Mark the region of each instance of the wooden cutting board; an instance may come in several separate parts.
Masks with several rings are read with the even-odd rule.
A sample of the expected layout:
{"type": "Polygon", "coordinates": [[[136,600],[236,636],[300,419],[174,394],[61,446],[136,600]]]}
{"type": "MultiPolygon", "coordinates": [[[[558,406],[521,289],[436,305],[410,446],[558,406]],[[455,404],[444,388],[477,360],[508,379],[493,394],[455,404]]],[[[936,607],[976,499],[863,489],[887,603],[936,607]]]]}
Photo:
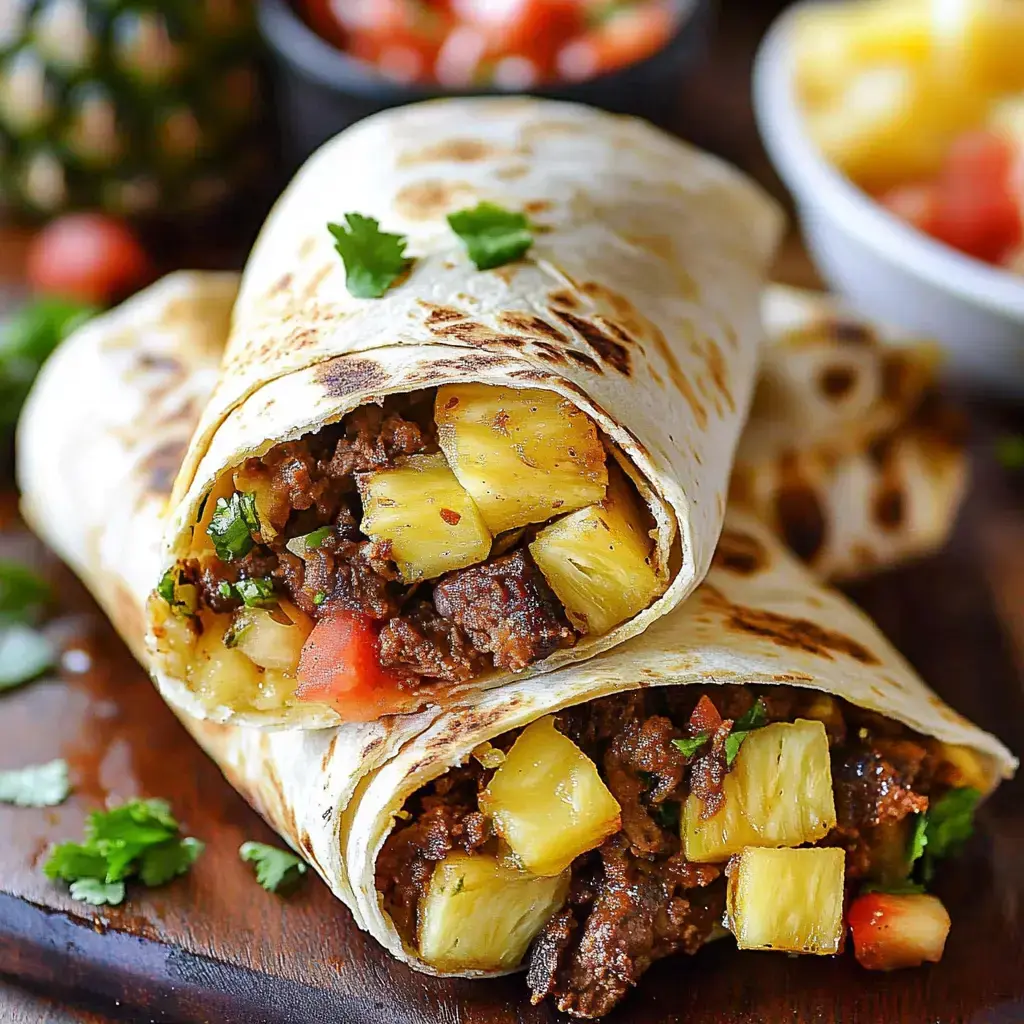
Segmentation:
{"type": "MultiPolygon", "coordinates": [[[[0,697],[0,769],[65,757],[71,765],[75,792],[65,805],[48,811],[0,807],[0,972],[47,993],[131,1021],[293,1024],[334,1021],[350,1024],[531,1024],[559,1019],[548,1007],[530,1007],[521,977],[485,982],[437,981],[396,964],[354,926],[345,909],[312,877],[288,900],[263,892],[236,854],[243,840],[275,838],[195,747],[77,582],[26,533],[18,528],[8,499],[0,537],[0,556],[26,559],[41,567],[57,586],[63,611],[56,625],[67,642],[63,672],[0,697]],[[158,890],[132,889],[126,906],[97,910],[72,901],[39,870],[49,842],[80,835],[85,814],[96,805],[137,795],[167,797],[189,832],[208,844],[190,875],[158,890]]],[[[657,964],[609,1022],[722,1024],[791,1021],[1007,1022],[1024,1020],[1024,947],[1020,934],[1024,880],[1024,786],[1018,782],[1005,785],[981,814],[979,829],[964,859],[943,869],[938,889],[955,922],[942,965],[886,975],[865,973],[849,955],[835,959],[739,953],[726,940],[691,958],[679,957],[657,964]]],[[[978,445],[976,487],[953,544],[941,556],[857,586],[852,593],[945,698],[1019,751],[1024,750],[1024,491],[995,466],[988,441],[978,445]]]]}

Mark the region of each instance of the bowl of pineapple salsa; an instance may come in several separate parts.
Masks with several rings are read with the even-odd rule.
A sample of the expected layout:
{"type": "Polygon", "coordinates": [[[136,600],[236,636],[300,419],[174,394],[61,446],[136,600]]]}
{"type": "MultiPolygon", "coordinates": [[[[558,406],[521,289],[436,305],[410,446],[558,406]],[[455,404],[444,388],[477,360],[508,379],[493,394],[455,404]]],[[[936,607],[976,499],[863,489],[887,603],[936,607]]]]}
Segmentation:
{"type": "Polygon", "coordinates": [[[827,282],[870,316],[937,337],[946,344],[953,370],[1001,389],[1024,391],[1024,54],[1024,6],[1016,0],[843,0],[798,4],[777,21],[763,43],[755,65],[754,92],[758,124],[768,152],[795,199],[808,245],[827,282]]]}
{"type": "Polygon", "coordinates": [[[272,448],[225,473],[207,497],[190,549],[165,575],[157,592],[161,637],[183,664],[182,676],[204,707],[265,711],[312,703],[329,706],[348,721],[361,721],[443,699],[446,691],[498,673],[518,673],[586,639],[604,636],[651,605],[668,588],[669,562],[658,551],[652,493],[585,412],[556,392],[467,383],[402,394],[355,410],[333,425],[272,448]]]}

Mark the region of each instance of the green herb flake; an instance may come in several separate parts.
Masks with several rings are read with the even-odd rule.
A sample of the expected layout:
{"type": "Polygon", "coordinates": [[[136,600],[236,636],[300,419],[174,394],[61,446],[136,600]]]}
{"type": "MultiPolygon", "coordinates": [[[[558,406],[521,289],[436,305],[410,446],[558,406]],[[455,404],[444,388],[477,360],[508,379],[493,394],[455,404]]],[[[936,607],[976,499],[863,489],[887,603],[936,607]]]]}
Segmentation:
{"type": "Polygon", "coordinates": [[[450,214],[447,219],[452,229],[465,245],[470,258],[479,270],[494,269],[519,259],[532,247],[534,239],[527,218],[521,213],[516,213],[489,202],[482,202],[475,207],[450,214]]]}
{"type": "Polygon", "coordinates": [[[233,622],[229,627],[225,633],[223,639],[224,646],[229,649],[235,648],[253,628],[253,622],[244,620],[237,622],[233,622]]]}
{"type": "Polygon", "coordinates": [[[218,498],[207,532],[220,559],[229,562],[245,557],[252,549],[254,545],[252,534],[259,534],[259,522],[255,507],[255,497],[252,493],[246,494],[235,491],[230,499],[218,498]]]}
{"type": "Polygon", "coordinates": [[[977,789],[967,787],[953,788],[937,800],[933,801],[925,815],[925,838],[920,875],[924,883],[930,883],[934,875],[936,862],[958,852],[973,832],[975,811],[982,795],[977,789]]]}
{"type": "Polygon", "coordinates": [[[120,903],[124,897],[124,882],[136,877],[149,886],[159,885],[188,870],[202,851],[204,845],[196,839],[181,836],[179,825],[165,800],[132,800],[106,811],[95,811],[87,819],[84,843],[65,842],[53,847],[43,869],[48,877],[70,882],[72,897],[92,903],[120,903]]]}
{"type": "Polygon", "coordinates": [[[226,600],[231,599],[235,594],[235,589],[232,584],[226,581],[221,581],[218,586],[217,591],[220,597],[224,598],[226,600]]]}
{"type": "Polygon", "coordinates": [[[1024,435],[1018,434],[1009,434],[998,438],[995,443],[995,453],[997,459],[1003,467],[1009,470],[1024,470],[1024,435]]]}
{"type": "Polygon", "coordinates": [[[0,772],[0,802],[22,807],[52,807],[61,804],[70,793],[67,761],[57,759],[44,764],[29,766],[19,769],[0,772]]]}
{"type": "Polygon", "coordinates": [[[0,623],[0,691],[13,688],[35,679],[54,666],[56,659],[56,651],[49,639],[35,629],[18,622],[0,623]]]}
{"type": "Polygon", "coordinates": [[[327,538],[331,536],[334,528],[326,526],[306,534],[290,539],[285,545],[287,550],[299,557],[303,557],[310,551],[319,549],[327,538]]]}
{"type": "Polygon", "coordinates": [[[276,604],[277,600],[272,579],[267,578],[242,579],[235,585],[235,589],[247,607],[262,608],[276,604]]]}
{"type": "Polygon", "coordinates": [[[453,890],[452,895],[456,896],[460,894],[464,891],[465,887],[465,876],[460,876],[453,890]]]}
{"type": "Polygon", "coordinates": [[[703,732],[695,736],[681,739],[676,739],[672,741],[673,745],[687,758],[693,757],[702,746],[708,742],[711,733],[703,732]]]}
{"type": "Polygon", "coordinates": [[[175,566],[169,569],[161,579],[157,587],[157,594],[166,601],[177,615],[193,615],[198,609],[198,590],[194,584],[181,581],[179,569],[175,566]]]}
{"type": "Polygon", "coordinates": [[[744,741],[749,733],[766,725],[768,720],[766,708],[762,700],[758,699],[748,711],[734,722],[733,728],[725,741],[724,747],[726,755],[726,763],[728,767],[732,766],[744,741]]]}
{"type": "Polygon", "coordinates": [[[244,862],[254,863],[258,883],[269,892],[277,892],[283,885],[286,889],[296,884],[307,871],[307,864],[292,852],[258,842],[250,841],[242,844],[239,850],[239,855],[244,862]]]}
{"type": "Polygon", "coordinates": [[[174,605],[175,587],[175,579],[177,571],[177,567],[172,567],[165,572],[157,586],[157,594],[170,605],[174,605]]]}
{"type": "Polygon", "coordinates": [[[50,585],[38,575],[26,566],[16,562],[0,560],[0,615],[15,617],[21,619],[28,618],[51,600],[52,592],[50,585]]]}
{"type": "Polygon", "coordinates": [[[928,819],[927,814],[917,814],[915,818],[913,831],[911,835],[908,854],[908,861],[911,868],[923,856],[928,843],[928,819]]]}
{"type": "Polygon", "coordinates": [[[327,594],[323,591],[319,591],[314,594],[313,599],[314,605],[318,607],[323,604],[327,600],[327,594]]]}
{"type": "Polygon", "coordinates": [[[347,290],[353,297],[368,299],[381,298],[412,262],[405,254],[406,238],[401,235],[382,232],[376,219],[355,213],[347,213],[344,225],[328,222],[327,227],[335,241],[335,248],[345,265],[347,290]]]}

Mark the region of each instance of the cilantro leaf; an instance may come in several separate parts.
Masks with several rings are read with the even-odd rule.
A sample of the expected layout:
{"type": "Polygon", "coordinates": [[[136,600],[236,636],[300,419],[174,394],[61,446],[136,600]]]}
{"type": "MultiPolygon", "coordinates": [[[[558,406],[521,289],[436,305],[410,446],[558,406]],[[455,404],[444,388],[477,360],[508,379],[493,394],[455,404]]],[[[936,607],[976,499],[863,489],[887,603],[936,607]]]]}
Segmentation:
{"type": "Polygon", "coordinates": [[[107,862],[105,856],[98,852],[76,842],[64,842],[53,847],[43,869],[48,878],[69,881],[87,878],[105,880],[107,872],[107,862]]]}
{"type": "Polygon", "coordinates": [[[254,544],[252,534],[259,532],[259,522],[255,507],[255,496],[251,493],[245,494],[235,491],[229,499],[218,498],[207,532],[220,559],[228,562],[242,558],[250,552],[254,544]]]}
{"type": "Polygon", "coordinates": [[[706,732],[702,732],[692,737],[672,740],[673,745],[687,758],[691,757],[707,742],[710,737],[710,733],[706,732]]]}
{"type": "Polygon", "coordinates": [[[70,886],[70,894],[73,899],[79,900],[95,906],[108,905],[119,905],[124,901],[126,890],[124,881],[106,882],[93,878],[84,878],[72,882],[70,886]]]}
{"type": "Polygon", "coordinates": [[[381,297],[412,262],[405,254],[406,238],[401,235],[381,232],[377,219],[350,212],[345,217],[345,224],[328,223],[327,227],[335,240],[335,248],[345,265],[347,290],[355,297],[368,299],[381,297]]]}
{"type": "Polygon", "coordinates": [[[333,532],[333,527],[325,526],[307,534],[295,537],[286,542],[286,550],[302,558],[307,552],[320,548],[323,543],[333,532]]]}
{"type": "Polygon", "coordinates": [[[0,772],[0,803],[7,803],[23,807],[50,807],[60,805],[70,793],[67,762],[60,758],[44,764],[29,766],[19,769],[0,772]]]}
{"type": "Polygon", "coordinates": [[[861,894],[876,893],[899,895],[917,894],[926,892],[924,885],[908,880],[901,880],[887,884],[879,882],[867,882],[860,889],[861,894]]]}
{"type": "Polygon", "coordinates": [[[151,887],[162,885],[173,878],[186,873],[205,848],[205,843],[189,836],[183,839],[171,839],[145,850],[140,857],[139,876],[144,884],[151,887]]]}
{"type": "Polygon", "coordinates": [[[972,834],[974,825],[974,814],[981,796],[979,790],[969,787],[953,788],[939,799],[933,802],[924,816],[926,820],[925,831],[926,837],[921,866],[921,877],[926,884],[933,878],[937,861],[957,852],[972,834]]]}
{"type": "Polygon", "coordinates": [[[998,438],[995,443],[995,451],[996,457],[1003,467],[1010,470],[1019,470],[1024,469],[1024,435],[1009,434],[998,438]]]}
{"type": "Polygon", "coordinates": [[[24,619],[51,600],[52,592],[50,585],[33,571],[20,563],[0,559],[0,614],[24,619]]]}
{"type": "Polygon", "coordinates": [[[307,871],[307,866],[303,860],[291,852],[258,842],[250,841],[242,844],[238,852],[243,861],[254,863],[257,881],[266,891],[277,892],[282,885],[289,886],[294,885],[307,871]]]}
{"type": "Polygon", "coordinates": [[[724,744],[727,766],[731,767],[743,743],[750,732],[760,728],[767,724],[767,713],[766,708],[762,700],[758,699],[746,713],[736,720],[731,731],[724,744]]]}
{"type": "Polygon", "coordinates": [[[277,600],[272,580],[268,578],[240,579],[234,588],[247,607],[266,607],[276,604],[277,600]]]}
{"type": "Polygon", "coordinates": [[[908,854],[908,861],[911,869],[924,854],[928,843],[928,818],[926,813],[915,815],[914,828],[911,836],[908,854]]]}
{"type": "Polygon", "coordinates": [[[470,258],[479,270],[493,269],[519,259],[531,248],[534,239],[527,218],[523,214],[510,211],[490,202],[481,202],[475,207],[450,214],[447,219],[452,229],[464,243],[470,258]]]}
{"type": "Polygon", "coordinates": [[[55,664],[56,652],[51,642],[40,632],[21,623],[8,621],[0,624],[0,691],[13,688],[37,678],[55,664]]]}
{"type": "Polygon", "coordinates": [[[157,594],[168,603],[176,614],[183,615],[193,615],[198,609],[198,592],[195,585],[182,580],[180,572],[176,566],[172,566],[161,579],[157,587],[157,594]]]}

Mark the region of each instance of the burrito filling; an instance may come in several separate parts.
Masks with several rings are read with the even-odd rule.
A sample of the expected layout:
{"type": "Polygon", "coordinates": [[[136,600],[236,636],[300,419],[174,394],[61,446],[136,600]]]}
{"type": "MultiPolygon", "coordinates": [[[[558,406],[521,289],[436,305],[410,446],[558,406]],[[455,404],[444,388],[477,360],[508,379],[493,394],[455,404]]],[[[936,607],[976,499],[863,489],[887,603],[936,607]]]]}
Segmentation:
{"type": "Polygon", "coordinates": [[[265,709],[305,700],[327,704],[352,721],[410,707],[409,697],[422,687],[463,683],[492,670],[518,672],[589,635],[602,635],[643,610],[666,589],[667,580],[654,546],[655,522],[645,501],[588,415],[554,392],[468,384],[390,397],[381,404],[364,406],[316,432],[277,446],[224,475],[207,498],[189,553],[164,578],[157,592],[169,607],[161,627],[175,649],[185,653],[187,682],[206,704],[265,709]]]}
{"type": "Polygon", "coordinates": [[[693,953],[706,943],[731,931],[740,949],[771,949],[794,953],[836,954],[850,924],[858,958],[865,966],[886,969],[940,959],[950,921],[942,905],[911,878],[928,879],[952,820],[966,830],[986,778],[974,754],[919,735],[899,724],[818,691],[784,687],[711,686],[701,693],[690,687],[665,687],[601,698],[545,718],[479,746],[469,760],[419,790],[405,804],[376,862],[376,884],[385,910],[410,948],[443,972],[510,969],[524,963],[534,1003],[550,997],[563,1013],[599,1018],[615,1006],[655,960],[680,952],[693,953]],[[927,831],[941,816],[946,832],[927,831]]]}

